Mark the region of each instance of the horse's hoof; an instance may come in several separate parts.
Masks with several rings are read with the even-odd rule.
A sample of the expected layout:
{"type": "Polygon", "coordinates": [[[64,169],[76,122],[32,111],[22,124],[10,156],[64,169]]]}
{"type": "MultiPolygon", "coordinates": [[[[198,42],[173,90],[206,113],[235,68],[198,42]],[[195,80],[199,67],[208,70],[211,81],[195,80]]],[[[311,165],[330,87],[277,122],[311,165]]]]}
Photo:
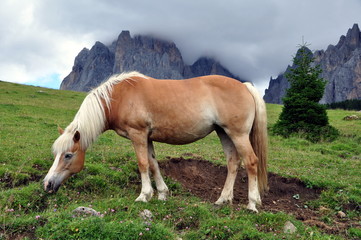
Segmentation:
{"type": "Polygon", "coordinates": [[[147,202],[151,199],[152,195],[153,194],[148,195],[148,198],[146,194],[141,193],[137,199],[134,201],[139,202],[147,202]]]}
{"type": "Polygon", "coordinates": [[[248,204],[247,209],[252,212],[254,213],[258,213],[258,211],[254,205],[248,204]]]}
{"type": "Polygon", "coordinates": [[[159,193],[158,196],[158,200],[165,201],[167,200],[167,194],[163,193],[159,193]]]}
{"type": "Polygon", "coordinates": [[[224,205],[227,204],[232,204],[232,200],[230,199],[226,199],[222,197],[220,197],[214,204],[218,206],[224,205]]]}
{"type": "Polygon", "coordinates": [[[149,202],[147,201],[145,196],[140,196],[134,201],[137,202],[149,202]]]}

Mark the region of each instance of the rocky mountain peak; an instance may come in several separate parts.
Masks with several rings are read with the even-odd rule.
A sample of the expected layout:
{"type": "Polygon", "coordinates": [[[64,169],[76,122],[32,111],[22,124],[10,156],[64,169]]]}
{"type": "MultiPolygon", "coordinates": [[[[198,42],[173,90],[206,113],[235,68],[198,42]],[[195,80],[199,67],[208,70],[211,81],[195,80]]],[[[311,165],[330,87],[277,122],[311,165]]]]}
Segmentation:
{"type": "Polygon", "coordinates": [[[360,46],[360,30],[358,26],[358,24],[354,24],[352,28],[348,30],[348,31],[345,38],[345,42],[348,46],[352,48],[356,48],[360,46]]]}
{"type": "Polygon", "coordinates": [[[192,65],[186,65],[179,50],[174,42],[167,41],[150,36],[137,35],[132,37],[129,31],[123,31],[119,34],[117,39],[107,46],[100,42],[96,42],[90,50],[84,48],[75,59],[71,73],[63,80],[60,88],[64,89],[80,91],[87,91],[97,86],[111,75],[117,73],[128,71],[138,71],[146,75],[156,78],[165,79],[180,79],[193,77],[202,75],[217,74],[237,78],[225,68],[220,63],[213,59],[203,57],[199,59],[192,65]]]}
{"type": "Polygon", "coordinates": [[[234,78],[233,74],[223,67],[219,62],[212,58],[206,57],[201,57],[190,67],[191,69],[191,75],[196,76],[201,76],[205,75],[216,74],[228,76],[233,76],[234,78]]]}
{"type": "Polygon", "coordinates": [[[129,41],[131,40],[130,31],[128,30],[124,30],[119,34],[118,38],[118,41],[122,39],[126,41],[128,40],[129,41]]]}

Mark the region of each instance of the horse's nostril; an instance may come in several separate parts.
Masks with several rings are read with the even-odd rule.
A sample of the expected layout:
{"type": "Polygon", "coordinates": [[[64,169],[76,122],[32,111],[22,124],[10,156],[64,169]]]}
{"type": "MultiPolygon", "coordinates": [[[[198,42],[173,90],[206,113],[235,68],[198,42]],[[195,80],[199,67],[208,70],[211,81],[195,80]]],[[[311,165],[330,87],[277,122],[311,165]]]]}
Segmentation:
{"type": "Polygon", "coordinates": [[[46,191],[51,191],[53,187],[53,185],[51,181],[49,181],[46,187],[46,191]]]}

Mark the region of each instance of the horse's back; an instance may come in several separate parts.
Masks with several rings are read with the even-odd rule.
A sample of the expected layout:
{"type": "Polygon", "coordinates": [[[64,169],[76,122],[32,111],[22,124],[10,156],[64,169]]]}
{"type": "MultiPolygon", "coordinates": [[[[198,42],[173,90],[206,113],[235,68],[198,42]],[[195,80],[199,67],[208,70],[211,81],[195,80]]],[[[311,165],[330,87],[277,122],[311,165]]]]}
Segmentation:
{"type": "Polygon", "coordinates": [[[228,115],[240,114],[240,112],[248,112],[254,109],[254,101],[252,96],[245,85],[239,81],[228,77],[217,75],[208,75],[210,76],[205,76],[181,80],[166,80],[148,79],[149,81],[144,80],[147,84],[143,90],[146,94],[147,103],[158,109],[162,109],[166,112],[170,113],[175,112],[196,115],[202,115],[208,118],[213,118],[215,122],[219,118],[226,117],[228,115]]]}

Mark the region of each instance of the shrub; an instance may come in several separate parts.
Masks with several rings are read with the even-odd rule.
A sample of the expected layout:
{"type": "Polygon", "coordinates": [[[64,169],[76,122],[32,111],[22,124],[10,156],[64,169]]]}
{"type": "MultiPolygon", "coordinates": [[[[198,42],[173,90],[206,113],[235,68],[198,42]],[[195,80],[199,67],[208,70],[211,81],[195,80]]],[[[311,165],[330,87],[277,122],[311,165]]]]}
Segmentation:
{"type": "Polygon", "coordinates": [[[283,99],[284,105],[283,109],[277,122],[273,128],[273,133],[284,137],[288,137],[293,134],[297,134],[313,142],[317,142],[322,140],[329,141],[335,140],[339,134],[338,130],[329,125],[328,118],[325,106],[318,103],[323,95],[326,82],[325,80],[319,77],[321,70],[319,66],[312,67],[313,60],[312,53],[304,44],[299,49],[293,60],[294,64],[286,76],[291,85],[283,99]]]}

